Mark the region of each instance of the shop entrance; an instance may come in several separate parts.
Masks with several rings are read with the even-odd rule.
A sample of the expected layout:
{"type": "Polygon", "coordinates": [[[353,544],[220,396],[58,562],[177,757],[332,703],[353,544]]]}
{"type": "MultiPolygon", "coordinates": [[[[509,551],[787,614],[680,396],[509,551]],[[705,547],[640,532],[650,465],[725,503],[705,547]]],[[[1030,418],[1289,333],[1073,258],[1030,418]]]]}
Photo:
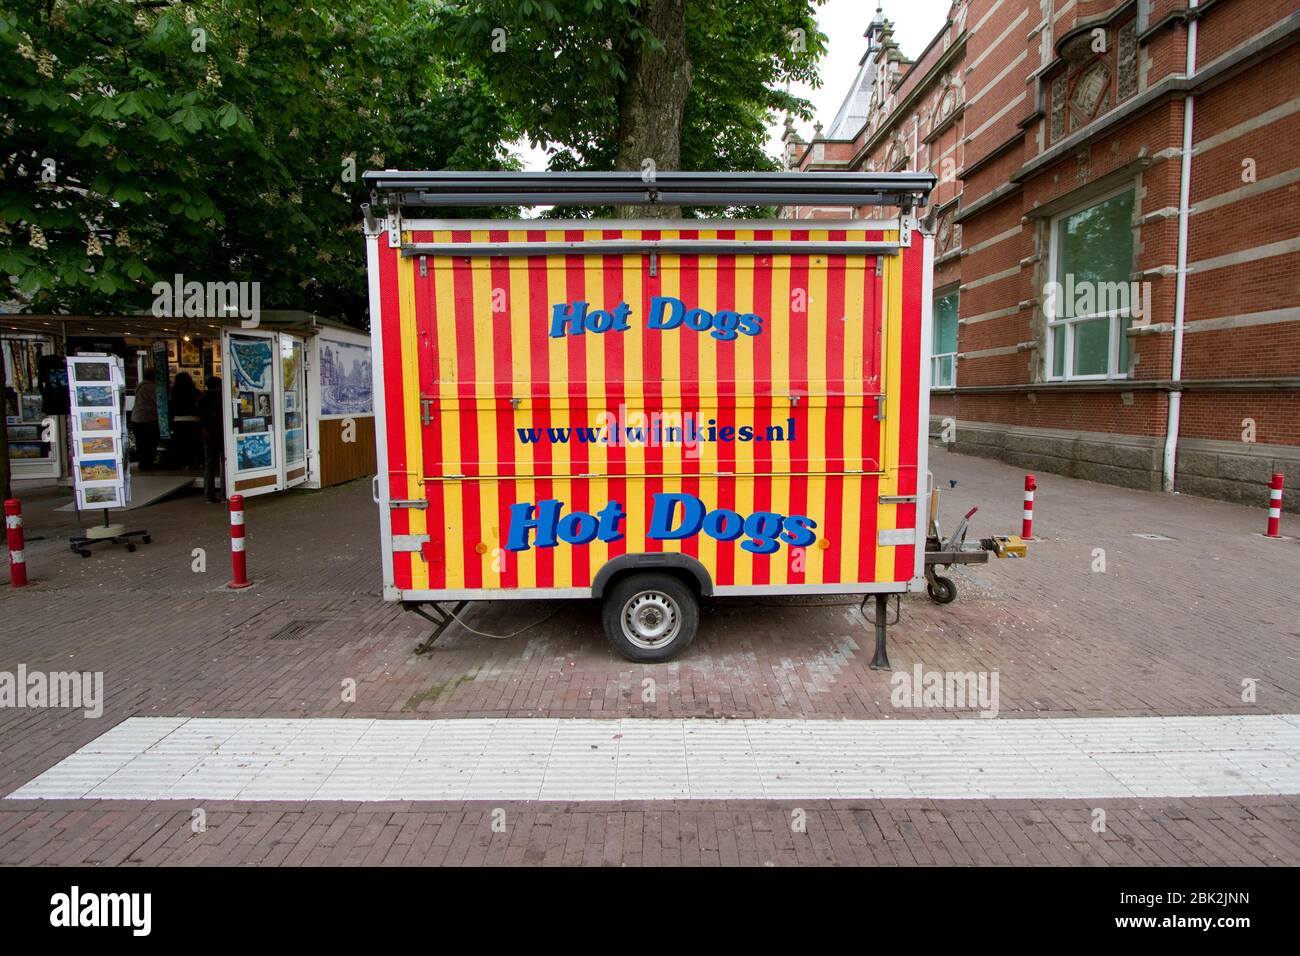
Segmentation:
{"type": "Polygon", "coordinates": [[[307,481],[308,433],[306,426],[306,350],[304,338],[284,332],[223,329],[222,334],[223,361],[230,412],[231,427],[226,430],[226,466],[230,494],[257,495],[293,487],[307,481]]]}

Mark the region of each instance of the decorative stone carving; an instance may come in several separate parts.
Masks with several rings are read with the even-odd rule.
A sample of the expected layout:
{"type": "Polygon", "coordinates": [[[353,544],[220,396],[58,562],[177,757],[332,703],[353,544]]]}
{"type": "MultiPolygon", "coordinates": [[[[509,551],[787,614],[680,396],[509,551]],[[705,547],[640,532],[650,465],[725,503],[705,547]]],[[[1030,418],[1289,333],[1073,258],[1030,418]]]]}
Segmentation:
{"type": "Polygon", "coordinates": [[[1101,60],[1097,60],[1082,71],[1075,83],[1071,98],[1072,105],[1086,118],[1091,118],[1108,87],[1110,71],[1106,63],[1101,60]]]}
{"type": "Polygon", "coordinates": [[[1138,78],[1136,21],[1132,21],[1120,29],[1118,35],[1117,67],[1118,79],[1117,98],[1121,102],[1136,94],[1138,86],[1138,78]]]}
{"type": "Polygon", "coordinates": [[[1053,80],[1051,88],[1051,142],[1059,141],[1065,134],[1066,92],[1067,77],[1063,74],[1058,76],[1053,80]]]}

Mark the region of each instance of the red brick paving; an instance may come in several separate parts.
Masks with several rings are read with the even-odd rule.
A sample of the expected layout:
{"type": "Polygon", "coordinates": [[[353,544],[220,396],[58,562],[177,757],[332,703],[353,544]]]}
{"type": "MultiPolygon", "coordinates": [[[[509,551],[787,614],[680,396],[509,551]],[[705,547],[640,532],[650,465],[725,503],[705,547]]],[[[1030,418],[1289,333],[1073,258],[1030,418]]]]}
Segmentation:
{"type": "Polygon", "coordinates": [[[1141,804],[1100,800],[1107,813],[1105,833],[1092,832],[1093,806],[1071,801],[818,801],[799,803],[701,801],[654,804],[314,803],[276,804],[211,803],[205,806],[205,830],[194,832],[194,805],[187,802],[8,801],[0,806],[0,865],[570,865],[1073,865],[1293,865],[1300,857],[1300,808],[1293,798],[1243,798],[1231,800],[1186,800],[1141,804]]]}
{"type": "MultiPolygon", "coordinates": [[[[104,670],[108,701],[101,721],[63,711],[0,710],[0,795],[10,792],[127,716],[616,716],[870,718],[949,716],[941,711],[897,713],[889,704],[889,675],[868,670],[872,634],[854,607],[820,598],[828,607],[787,607],[791,599],[713,602],[687,655],[667,666],[635,666],[611,655],[600,636],[598,608],[567,601],[555,618],[510,640],[484,639],[454,627],[427,658],[410,654],[424,622],[379,599],[375,509],[366,482],[310,494],[308,491],[248,501],[251,589],[235,594],[220,587],[229,575],[226,512],[192,495],[134,514],[154,532],[140,552],[104,551],[85,561],[65,550],[73,516],[51,508],[66,499],[39,491],[25,496],[32,587],[15,593],[0,585],[0,670],[104,670]],[[294,621],[316,622],[297,640],[271,639],[294,621]],[[206,548],[207,573],[193,573],[192,548],[206,548]],[[357,702],[343,703],[345,678],[357,681],[357,702]],[[656,681],[655,702],[642,701],[643,680],[656,681]]],[[[209,811],[214,824],[202,838],[188,836],[189,804],[0,803],[0,862],[1300,862],[1294,823],[1300,798],[1115,804],[1106,839],[1071,828],[1090,807],[1051,802],[824,804],[809,810],[808,834],[790,834],[785,805],[505,806],[514,828],[494,838],[477,833],[485,810],[473,804],[288,809],[256,803],[209,811]],[[240,820],[232,831],[214,823],[223,811],[240,820]]],[[[1260,538],[1264,502],[1257,510],[1201,499],[1146,494],[1049,475],[1040,476],[1029,561],[1003,561],[956,574],[963,591],[956,604],[906,600],[902,624],[891,629],[891,660],[897,669],[998,670],[1002,716],[1300,713],[1300,658],[1294,596],[1300,590],[1300,543],[1260,538]],[[1258,680],[1253,704],[1241,702],[1242,679],[1258,680]],[[1134,531],[1165,535],[1170,541],[1133,538],[1134,531]]],[[[971,504],[981,505],[972,534],[1014,531],[1019,525],[1021,475],[1009,466],[936,452],[931,468],[944,491],[946,524],[971,504]]],[[[544,603],[480,605],[469,610],[479,630],[508,632],[547,615],[544,603]]]]}

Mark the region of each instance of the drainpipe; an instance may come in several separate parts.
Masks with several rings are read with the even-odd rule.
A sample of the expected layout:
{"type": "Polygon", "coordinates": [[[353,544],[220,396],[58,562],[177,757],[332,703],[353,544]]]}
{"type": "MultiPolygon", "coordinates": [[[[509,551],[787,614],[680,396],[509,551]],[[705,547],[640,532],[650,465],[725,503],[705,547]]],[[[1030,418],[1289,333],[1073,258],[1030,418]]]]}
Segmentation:
{"type": "MultiPolygon", "coordinates": [[[[1184,108],[1179,201],[1175,307],[1171,380],[1175,387],[1169,392],[1166,436],[1163,457],[1162,487],[1165,492],[1172,492],[1174,488],[1182,393],[1179,387],[1182,377],[1182,361],[1186,299],[1186,277],[1189,223],[1194,107],[1194,97],[1190,90],[1184,100],[1184,108]]],[[[1188,6],[1191,17],[1188,24],[1185,76],[1191,81],[1196,71],[1198,21],[1194,14],[1200,0],[1189,0],[1188,6]]]]}

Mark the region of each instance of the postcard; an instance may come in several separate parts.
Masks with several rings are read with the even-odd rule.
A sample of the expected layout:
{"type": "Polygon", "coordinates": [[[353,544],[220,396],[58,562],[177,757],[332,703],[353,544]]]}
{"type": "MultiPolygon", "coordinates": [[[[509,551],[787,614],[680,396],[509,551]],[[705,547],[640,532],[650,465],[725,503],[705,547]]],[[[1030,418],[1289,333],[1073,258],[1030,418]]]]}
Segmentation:
{"type": "Polygon", "coordinates": [[[84,437],[80,439],[80,455],[113,454],[115,450],[113,437],[103,436],[105,437],[84,437]]]}
{"type": "Polygon", "coordinates": [[[84,432],[113,432],[113,417],[110,413],[94,411],[80,411],[79,416],[79,431],[84,432]]]}
{"type": "Polygon", "coordinates": [[[106,362],[78,362],[73,364],[74,373],[76,382],[111,382],[111,366],[106,362]]]}
{"type": "Polygon", "coordinates": [[[79,386],[75,388],[76,398],[77,407],[115,406],[112,386],[79,386]]]}
{"type": "Polygon", "coordinates": [[[85,482],[117,480],[118,476],[119,463],[116,458],[78,460],[78,467],[81,481],[85,482]]]}

